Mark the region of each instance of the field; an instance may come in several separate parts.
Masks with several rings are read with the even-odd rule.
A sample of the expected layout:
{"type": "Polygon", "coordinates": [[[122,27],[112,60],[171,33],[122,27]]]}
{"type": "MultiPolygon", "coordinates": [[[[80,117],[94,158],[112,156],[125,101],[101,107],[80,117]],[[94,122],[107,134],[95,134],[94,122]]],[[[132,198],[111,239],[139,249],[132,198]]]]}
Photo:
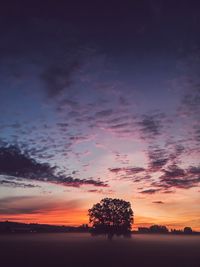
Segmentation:
{"type": "Polygon", "coordinates": [[[200,267],[200,236],[150,235],[141,235],[143,234],[133,235],[131,239],[118,238],[114,238],[113,241],[108,241],[103,237],[92,237],[88,234],[59,233],[57,234],[28,234],[0,235],[0,262],[2,267],[28,267],[33,266],[38,267],[53,266],[58,267],[62,266],[69,267],[94,267],[98,266],[107,267],[117,266],[124,267],[129,266],[144,267],[148,266],[171,267],[200,267]]]}

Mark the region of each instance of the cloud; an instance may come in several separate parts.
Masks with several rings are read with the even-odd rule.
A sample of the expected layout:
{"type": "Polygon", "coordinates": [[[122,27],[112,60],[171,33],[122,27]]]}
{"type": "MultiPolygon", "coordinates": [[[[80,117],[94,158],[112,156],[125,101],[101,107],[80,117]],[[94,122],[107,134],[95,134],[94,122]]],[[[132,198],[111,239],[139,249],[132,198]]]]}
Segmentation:
{"type": "Polygon", "coordinates": [[[145,169],[141,167],[123,167],[121,168],[109,168],[109,171],[114,173],[117,174],[120,172],[124,172],[128,175],[131,175],[143,172],[145,171],[145,169]]]}
{"type": "Polygon", "coordinates": [[[175,193],[175,190],[163,190],[162,193],[168,194],[173,193],[175,193]]]}
{"type": "Polygon", "coordinates": [[[185,147],[181,144],[177,142],[173,141],[169,141],[165,146],[164,148],[159,147],[161,146],[156,145],[152,145],[148,147],[147,155],[148,159],[148,167],[147,171],[152,172],[156,172],[161,171],[163,167],[170,164],[170,165],[174,164],[173,165],[180,163],[182,163],[181,162],[180,158],[185,151],[185,147]]]}
{"type": "Polygon", "coordinates": [[[185,175],[185,171],[177,166],[178,165],[171,165],[166,169],[161,170],[166,174],[164,174],[167,178],[167,176],[172,177],[184,177],[185,175]]]}
{"type": "Polygon", "coordinates": [[[44,176],[51,177],[53,176],[53,173],[55,169],[55,167],[51,167],[47,164],[43,163],[39,163],[34,160],[34,159],[30,158],[28,154],[25,151],[24,153],[16,146],[9,146],[7,147],[0,147],[0,174],[3,175],[8,175],[17,177],[21,177],[33,179],[37,177],[41,177],[41,179],[44,179],[44,176]]]}
{"type": "Polygon", "coordinates": [[[174,164],[175,164],[179,162],[179,158],[185,151],[185,147],[181,144],[177,144],[179,143],[175,144],[174,143],[173,152],[172,151],[169,155],[170,159],[173,163],[174,164]]]}
{"type": "Polygon", "coordinates": [[[154,171],[152,172],[158,171],[164,166],[168,163],[169,159],[169,157],[165,149],[162,149],[157,146],[151,146],[149,149],[148,153],[149,163],[149,171],[154,171]]]}
{"type": "Polygon", "coordinates": [[[125,154],[115,151],[113,151],[113,152],[115,156],[115,161],[117,161],[121,164],[126,164],[126,165],[130,163],[130,161],[128,155],[129,154],[125,154]]]}
{"type": "Polygon", "coordinates": [[[93,137],[94,136],[81,136],[75,135],[77,136],[70,136],[69,140],[72,141],[74,142],[72,143],[78,143],[90,141],[93,137]]]}
{"type": "MultiPolygon", "coordinates": [[[[110,126],[110,129],[123,129],[129,126],[129,123],[125,123],[127,122],[123,123],[122,123],[110,126]]],[[[126,133],[126,130],[125,131],[126,133]]]]}
{"type": "Polygon", "coordinates": [[[0,179],[0,185],[12,187],[16,188],[14,187],[29,188],[38,188],[41,186],[37,185],[31,184],[30,183],[26,183],[15,181],[6,180],[6,179],[1,180],[1,176],[0,179]]]}
{"type": "Polygon", "coordinates": [[[75,72],[80,68],[80,64],[78,62],[74,61],[67,64],[62,63],[64,64],[59,65],[51,66],[44,70],[42,74],[40,76],[43,81],[44,81],[46,88],[47,93],[49,97],[53,97],[59,95],[64,89],[68,88],[72,85],[73,81],[72,77],[74,73],[75,72]]]}
{"type": "Polygon", "coordinates": [[[140,193],[145,194],[155,194],[155,193],[160,191],[160,189],[145,189],[147,190],[140,191],[140,193]]]}
{"type": "Polygon", "coordinates": [[[164,204],[164,202],[162,201],[154,201],[151,203],[158,204],[164,204]]]}
{"type": "Polygon", "coordinates": [[[99,194],[103,194],[107,195],[112,194],[115,192],[113,190],[109,190],[97,189],[91,189],[86,191],[89,193],[93,193],[97,194],[95,193],[99,194]]]}
{"type": "Polygon", "coordinates": [[[96,112],[95,117],[98,118],[107,117],[113,114],[113,113],[112,109],[107,109],[105,110],[104,110],[96,112]]]}
{"type": "Polygon", "coordinates": [[[149,115],[143,115],[141,121],[138,122],[139,127],[140,125],[140,130],[144,138],[148,138],[153,139],[159,135],[161,134],[161,130],[163,126],[163,120],[165,117],[165,115],[163,114],[153,114],[149,115]]]}
{"type": "Polygon", "coordinates": [[[194,175],[200,175],[200,166],[196,167],[197,166],[190,166],[187,170],[188,173],[194,175]]]}
{"type": "Polygon", "coordinates": [[[159,181],[158,182],[154,182],[153,185],[165,189],[177,188],[182,189],[188,189],[193,187],[197,187],[200,182],[200,167],[191,166],[187,169],[183,169],[181,168],[176,165],[171,165],[166,168],[168,169],[163,169],[162,171],[164,174],[159,177],[159,181]]]}
{"type": "Polygon", "coordinates": [[[130,114],[128,115],[129,114],[123,115],[123,114],[121,115],[117,113],[116,116],[117,117],[114,117],[108,120],[107,123],[112,125],[114,126],[118,124],[122,124],[121,123],[130,119],[130,114]]]}
{"type": "Polygon", "coordinates": [[[109,171],[114,173],[117,174],[122,171],[123,171],[123,168],[109,168],[109,171]]]}
{"type": "Polygon", "coordinates": [[[151,176],[147,173],[145,168],[141,167],[120,167],[118,168],[109,168],[108,170],[116,175],[118,179],[123,180],[127,180],[135,183],[145,181],[145,182],[151,180],[151,176]]]}
{"type": "Polygon", "coordinates": [[[83,185],[92,185],[98,187],[106,187],[109,185],[98,179],[99,180],[94,180],[91,178],[86,179],[82,179],[74,178],[70,176],[66,177],[60,177],[62,176],[56,178],[58,179],[54,182],[53,180],[52,182],[66,186],[79,187],[83,185]]]}
{"type": "Polygon", "coordinates": [[[75,178],[71,176],[66,176],[61,173],[56,174],[57,167],[52,167],[47,163],[38,163],[35,159],[31,158],[27,152],[22,152],[18,147],[14,146],[10,146],[6,147],[0,147],[0,175],[4,175],[27,179],[34,181],[40,181],[53,183],[68,186],[78,187],[82,185],[91,185],[99,187],[105,187],[109,185],[99,180],[93,180],[92,178],[86,179],[81,179],[75,178]]]}

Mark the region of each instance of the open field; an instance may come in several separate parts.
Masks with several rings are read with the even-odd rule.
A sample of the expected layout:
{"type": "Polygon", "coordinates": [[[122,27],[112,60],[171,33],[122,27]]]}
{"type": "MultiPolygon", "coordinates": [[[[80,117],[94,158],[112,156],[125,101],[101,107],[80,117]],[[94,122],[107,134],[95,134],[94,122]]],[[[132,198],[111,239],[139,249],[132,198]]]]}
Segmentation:
{"type": "Polygon", "coordinates": [[[118,238],[114,238],[113,241],[108,241],[103,237],[92,237],[88,234],[69,234],[60,233],[56,234],[32,234],[0,235],[0,261],[2,267],[8,267],[57,266],[75,267],[106,266],[118,266],[122,267],[130,266],[143,267],[147,266],[178,267],[200,267],[200,236],[182,236],[160,235],[141,235],[143,234],[133,235],[131,239],[118,238]]]}

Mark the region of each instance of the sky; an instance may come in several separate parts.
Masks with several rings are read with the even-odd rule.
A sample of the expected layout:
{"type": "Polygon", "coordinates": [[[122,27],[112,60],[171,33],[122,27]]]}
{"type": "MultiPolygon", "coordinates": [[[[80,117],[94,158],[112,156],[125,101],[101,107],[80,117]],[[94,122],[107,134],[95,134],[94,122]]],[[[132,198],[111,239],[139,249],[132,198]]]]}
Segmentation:
{"type": "Polygon", "coordinates": [[[114,1],[72,1],[15,1],[4,3],[0,11],[0,195],[0,220],[68,225],[78,225],[88,222],[87,211],[91,206],[105,197],[118,198],[130,201],[134,212],[134,228],[155,224],[159,224],[178,229],[188,226],[200,231],[200,115],[200,22],[198,1],[185,1],[143,0],[125,2],[118,4],[114,1]]]}

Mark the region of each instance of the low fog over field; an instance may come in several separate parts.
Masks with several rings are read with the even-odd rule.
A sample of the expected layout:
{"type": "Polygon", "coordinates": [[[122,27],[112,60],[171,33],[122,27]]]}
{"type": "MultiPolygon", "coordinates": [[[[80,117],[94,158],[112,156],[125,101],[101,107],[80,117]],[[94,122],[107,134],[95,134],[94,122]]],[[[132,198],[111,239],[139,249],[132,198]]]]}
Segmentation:
{"type": "Polygon", "coordinates": [[[199,249],[200,247],[200,236],[180,236],[158,235],[132,235],[132,238],[127,239],[118,237],[113,239],[113,241],[109,241],[104,237],[92,237],[88,234],[67,234],[60,233],[56,234],[44,234],[2,235],[0,239],[1,263],[3,267],[11,267],[54,266],[78,267],[103,266],[132,266],[143,267],[147,266],[178,267],[199,267],[200,257],[199,249]]]}

